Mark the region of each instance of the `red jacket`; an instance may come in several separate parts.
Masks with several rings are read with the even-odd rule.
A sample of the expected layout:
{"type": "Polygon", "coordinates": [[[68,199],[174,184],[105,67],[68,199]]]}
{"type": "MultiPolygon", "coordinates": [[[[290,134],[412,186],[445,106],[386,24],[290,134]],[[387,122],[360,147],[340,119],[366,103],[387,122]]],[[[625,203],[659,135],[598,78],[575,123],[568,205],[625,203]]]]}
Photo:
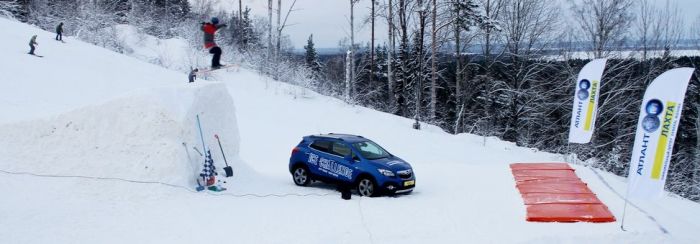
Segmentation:
{"type": "Polygon", "coordinates": [[[204,23],[206,24],[202,25],[201,29],[204,33],[204,47],[208,49],[217,46],[214,40],[214,36],[217,30],[225,25],[221,24],[219,25],[215,25],[211,23],[204,23]]]}

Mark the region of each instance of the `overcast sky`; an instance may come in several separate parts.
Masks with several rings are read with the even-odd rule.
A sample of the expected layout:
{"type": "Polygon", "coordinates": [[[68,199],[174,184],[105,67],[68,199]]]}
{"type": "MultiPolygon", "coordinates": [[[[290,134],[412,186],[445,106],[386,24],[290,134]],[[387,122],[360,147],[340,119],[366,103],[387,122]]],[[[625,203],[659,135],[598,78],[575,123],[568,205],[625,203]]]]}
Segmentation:
{"type": "MultiPolygon", "coordinates": [[[[349,18],[350,14],[349,7],[349,0],[297,0],[295,11],[290,14],[288,24],[292,25],[285,28],[284,33],[290,36],[295,49],[301,48],[305,45],[309,35],[313,34],[315,43],[317,48],[336,48],[340,40],[349,36],[349,18]]],[[[356,43],[364,43],[369,42],[371,36],[370,25],[361,23],[370,13],[371,0],[360,0],[355,10],[356,37],[356,43]]],[[[685,19],[685,26],[690,26],[700,15],[700,0],[669,0],[673,3],[678,3],[685,19]]],[[[267,16],[267,0],[243,0],[243,4],[250,7],[254,15],[267,16]]],[[[376,42],[383,43],[387,38],[387,30],[385,21],[378,18],[376,25],[376,42]]],[[[217,0],[228,9],[238,9],[238,0],[217,0]]],[[[282,0],[283,17],[293,0],[282,0]]],[[[569,5],[567,0],[558,0],[563,10],[568,10],[569,5]]],[[[666,0],[651,0],[657,4],[663,5],[666,0]]],[[[273,0],[274,4],[277,5],[277,0],[273,0]]],[[[381,3],[386,0],[376,0],[381,3]]]]}

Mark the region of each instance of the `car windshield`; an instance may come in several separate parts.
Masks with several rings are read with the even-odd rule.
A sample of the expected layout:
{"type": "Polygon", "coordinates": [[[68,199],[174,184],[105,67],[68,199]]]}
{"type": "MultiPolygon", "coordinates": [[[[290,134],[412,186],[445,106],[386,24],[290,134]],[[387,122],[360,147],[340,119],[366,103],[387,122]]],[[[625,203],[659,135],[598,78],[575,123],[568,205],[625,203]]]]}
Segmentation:
{"type": "Polygon", "coordinates": [[[362,141],[364,142],[359,142],[351,144],[359,151],[359,153],[365,158],[371,160],[389,157],[390,155],[389,153],[385,151],[385,150],[375,143],[370,141],[362,141]]]}

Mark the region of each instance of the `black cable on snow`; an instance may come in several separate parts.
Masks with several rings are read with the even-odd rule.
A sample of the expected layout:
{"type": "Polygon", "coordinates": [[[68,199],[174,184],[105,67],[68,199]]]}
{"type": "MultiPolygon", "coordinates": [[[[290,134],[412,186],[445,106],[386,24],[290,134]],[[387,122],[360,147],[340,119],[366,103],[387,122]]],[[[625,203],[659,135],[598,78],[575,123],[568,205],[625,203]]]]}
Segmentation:
{"type": "MultiPolygon", "coordinates": [[[[649,213],[644,210],[638,206],[629,201],[628,200],[628,204],[636,209],[645,215],[649,219],[653,222],[655,223],[662,233],[666,234],[670,234],[670,232],[664,227],[649,213]]],[[[625,197],[614,189],[603,177],[603,176],[592,167],[588,167],[590,170],[594,172],[594,173],[607,188],[622,199],[625,200],[625,197]]]]}
{"type": "MultiPolygon", "coordinates": [[[[148,181],[127,179],[115,177],[102,177],[94,176],[72,175],[45,174],[41,174],[29,172],[21,172],[9,171],[0,169],[0,173],[11,175],[20,175],[47,178],[69,178],[93,180],[106,181],[118,181],[139,184],[152,184],[165,186],[183,190],[193,193],[199,193],[190,187],[157,181],[148,181]]],[[[207,191],[207,195],[220,196],[225,196],[241,198],[246,197],[264,198],[273,197],[281,198],[288,197],[316,197],[335,196],[335,193],[283,193],[279,194],[273,193],[268,194],[254,193],[240,193],[218,192],[213,192],[207,191]]]]}

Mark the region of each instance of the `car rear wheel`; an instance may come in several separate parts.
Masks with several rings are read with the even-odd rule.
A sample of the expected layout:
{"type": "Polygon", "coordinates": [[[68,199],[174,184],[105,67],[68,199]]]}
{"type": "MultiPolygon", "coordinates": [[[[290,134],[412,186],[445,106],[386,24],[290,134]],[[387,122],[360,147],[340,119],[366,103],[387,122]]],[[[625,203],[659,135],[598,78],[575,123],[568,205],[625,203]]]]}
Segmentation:
{"type": "Polygon", "coordinates": [[[377,189],[378,191],[376,184],[372,179],[367,177],[363,177],[358,181],[357,188],[359,195],[369,197],[373,197],[377,195],[377,189]]]}
{"type": "Polygon", "coordinates": [[[305,167],[301,166],[296,166],[298,167],[295,167],[292,174],[293,176],[294,183],[299,186],[305,186],[309,185],[310,181],[311,181],[310,176],[308,171],[305,167]]]}

